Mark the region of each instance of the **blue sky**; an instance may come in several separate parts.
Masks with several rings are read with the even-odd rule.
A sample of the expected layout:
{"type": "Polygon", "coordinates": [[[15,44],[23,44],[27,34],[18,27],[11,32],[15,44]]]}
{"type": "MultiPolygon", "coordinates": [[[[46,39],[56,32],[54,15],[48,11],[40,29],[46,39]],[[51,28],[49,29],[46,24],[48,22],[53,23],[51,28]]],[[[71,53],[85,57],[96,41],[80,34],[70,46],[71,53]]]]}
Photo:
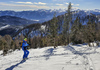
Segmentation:
{"type": "Polygon", "coordinates": [[[71,2],[72,4],[73,9],[89,10],[100,9],[100,3],[99,5],[100,1],[100,0],[0,0],[0,10],[8,10],[21,11],[30,10],[45,9],[67,9],[68,3],[71,2]]]}

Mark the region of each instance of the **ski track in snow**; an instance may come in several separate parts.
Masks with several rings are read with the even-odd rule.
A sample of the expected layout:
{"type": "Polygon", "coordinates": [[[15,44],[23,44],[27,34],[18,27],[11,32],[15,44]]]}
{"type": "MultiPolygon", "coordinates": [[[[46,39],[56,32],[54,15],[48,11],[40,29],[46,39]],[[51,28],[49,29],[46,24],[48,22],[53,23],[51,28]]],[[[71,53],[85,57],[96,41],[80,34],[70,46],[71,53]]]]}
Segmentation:
{"type": "MultiPolygon", "coordinates": [[[[0,70],[34,70],[32,69],[37,70],[100,70],[100,67],[96,64],[99,64],[99,62],[93,60],[97,59],[97,60],[100,58],[93,58],[95,54],[95,56],[96,56],[100,54],[99,48],[91,47],[86,47],[86,45],[78,45],[74,46],[70,45],[71,46],[60,46],[55,49],[52,47],[41,48],[35,49],[30,49],[29,59],[25,61],[22,61],[23,50],[22,52],[22,50],[18,51],[17,50],[11,53],[6,56],[4,56],[0,55],[0,70]],[[98,68],[96,67],[97,65],[98,67],[98,68]]],[[[98,57],[100,57],[99,55],[98,57]]]]}
{"type": "MultiPolygon", "coordinates": [[[[92,60],[90,56],[88,57],[86,54],[90,55],[88,53],[84,54],[88,48],[88,52],[89,51],[92,49],[89,47],[80,52],[76,51],[73,47],[69,46],[69,47],[72,52],[72,53],[77,54],[76,56],[72,58],[73,59],[66,63],[72,63],[70,62],[74,59],[77,59],[80,55],[82,58],[82,60],[81,61],[83,65],[81,66],[82,68],[82,70],[95,70],[95,67],[92,60]]],[[[95,47],[93,53],[97,52],[96,51],[95,47]]]]}

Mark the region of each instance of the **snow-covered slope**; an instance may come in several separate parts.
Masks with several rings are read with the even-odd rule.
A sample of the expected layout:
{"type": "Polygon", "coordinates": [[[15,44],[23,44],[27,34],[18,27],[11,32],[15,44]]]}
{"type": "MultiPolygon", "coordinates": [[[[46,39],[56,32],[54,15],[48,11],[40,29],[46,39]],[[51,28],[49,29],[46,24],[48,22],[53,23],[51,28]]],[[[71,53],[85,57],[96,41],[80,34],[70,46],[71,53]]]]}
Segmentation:
{"type": "Polygon", "coordinates": [[[10,26],[11,25],[7,25],[0,27],[0,30],[4,29],[10,26]]]}
{"type": "MultiPolygon", "coordinates": [[[[100,48],[94,47],[95,48],[91,47],[87,47],[87,45],[73,45],[75,46],[69,45],[71,46],[60,46],[55,49],[52,47],[41,48],[35,49],[31,49],[29,50],[30,52],[28,59],[26,61],[22,61],[22,59],[23,51],[21,50],[17,50],[11,53],[6,56],[4,56],[0,55],[0,70],[100,70],[100,48]]],[[[2,51],[0,52],[1,54],[2,52],[2,51]]]]}

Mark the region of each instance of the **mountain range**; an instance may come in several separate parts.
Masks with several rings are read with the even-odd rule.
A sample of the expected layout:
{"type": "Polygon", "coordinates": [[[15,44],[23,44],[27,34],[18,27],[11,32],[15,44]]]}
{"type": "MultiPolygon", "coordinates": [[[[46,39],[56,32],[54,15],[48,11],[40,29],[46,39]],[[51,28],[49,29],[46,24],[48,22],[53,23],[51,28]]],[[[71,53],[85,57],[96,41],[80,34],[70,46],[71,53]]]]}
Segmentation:
{"type": "MultiPolygon", "coordinates": [[[[0,11],[0,35],[3,35],[8,34],[12,35],[16,33],[21,33],[27,30],[28,33],[33,36],[34,35],[40,32],[39,29],[41,30],[41,27],[45,27],[43,28],[47,27],[47,25],[50,21],[51,20],[52,20],[54,14],[56,11],[56,15],[59,21],[59,25],[62,26],[64,18],[64,14],[66,13],[66,10],[58,9],[60,10],[49,10],[39,9],[41,10],[29,11],[16,11],[18,12],[12,11],[0,11]],[[39,32],[35,33],[37,32],[33,30],[36,28],[37,28],[39,32]],[[34,25],[37,25],[38,22],[40,28],[38,28],[34,25]],[[31,25],[31,29],[30,31],[30,27],[31,25]]],[[[72,20],[74,23],[74,19],[75,20],[77,16],[80,16],[80,22],[81,20],[82,24],[86,24],[88,22],[87,17],[88,19],[88,15],[93,15],[91,16],[96,15],[91,19],[96,20],[96,22],[100,21],[100,10],[97,9],[93,10],[81,10],[77,9],[79,10],[75,10],[71,11],[73,12],[72,20]]],[[[60,31],[61,33],[61,29],[62,29],[60,26],[60,31]]]]}
{"type": "Polygon", "coordinates": [[[38,9],[40,10],[28,11],[20,11],[14,12],[16,11],[0,11],[0,16],[14,16],[27,19],[35,21],[39,21],[42,22],[47,21],[51,19],[52,19],[54,13],[56,12],[57,17],[59,15],[61,15],[65,13],[65,11],[61,10],[50,10],[38,9]]]}

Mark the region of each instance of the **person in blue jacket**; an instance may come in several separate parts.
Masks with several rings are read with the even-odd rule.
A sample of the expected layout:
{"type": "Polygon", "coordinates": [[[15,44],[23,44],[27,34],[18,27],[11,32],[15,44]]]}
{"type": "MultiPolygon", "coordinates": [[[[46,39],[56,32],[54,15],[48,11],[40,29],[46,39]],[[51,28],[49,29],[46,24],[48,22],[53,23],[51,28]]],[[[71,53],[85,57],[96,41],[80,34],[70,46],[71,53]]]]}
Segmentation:
{"type": "Polygon", "coordinates": [[[27,50],[27,46],[29,46],[28,42],[27,44],[27,39],[26,37],[23,41],[22,45],[22,49],[24,52],[23,59],[27,59],[28,55],[29,55],[29,51],[27,50]]]}

